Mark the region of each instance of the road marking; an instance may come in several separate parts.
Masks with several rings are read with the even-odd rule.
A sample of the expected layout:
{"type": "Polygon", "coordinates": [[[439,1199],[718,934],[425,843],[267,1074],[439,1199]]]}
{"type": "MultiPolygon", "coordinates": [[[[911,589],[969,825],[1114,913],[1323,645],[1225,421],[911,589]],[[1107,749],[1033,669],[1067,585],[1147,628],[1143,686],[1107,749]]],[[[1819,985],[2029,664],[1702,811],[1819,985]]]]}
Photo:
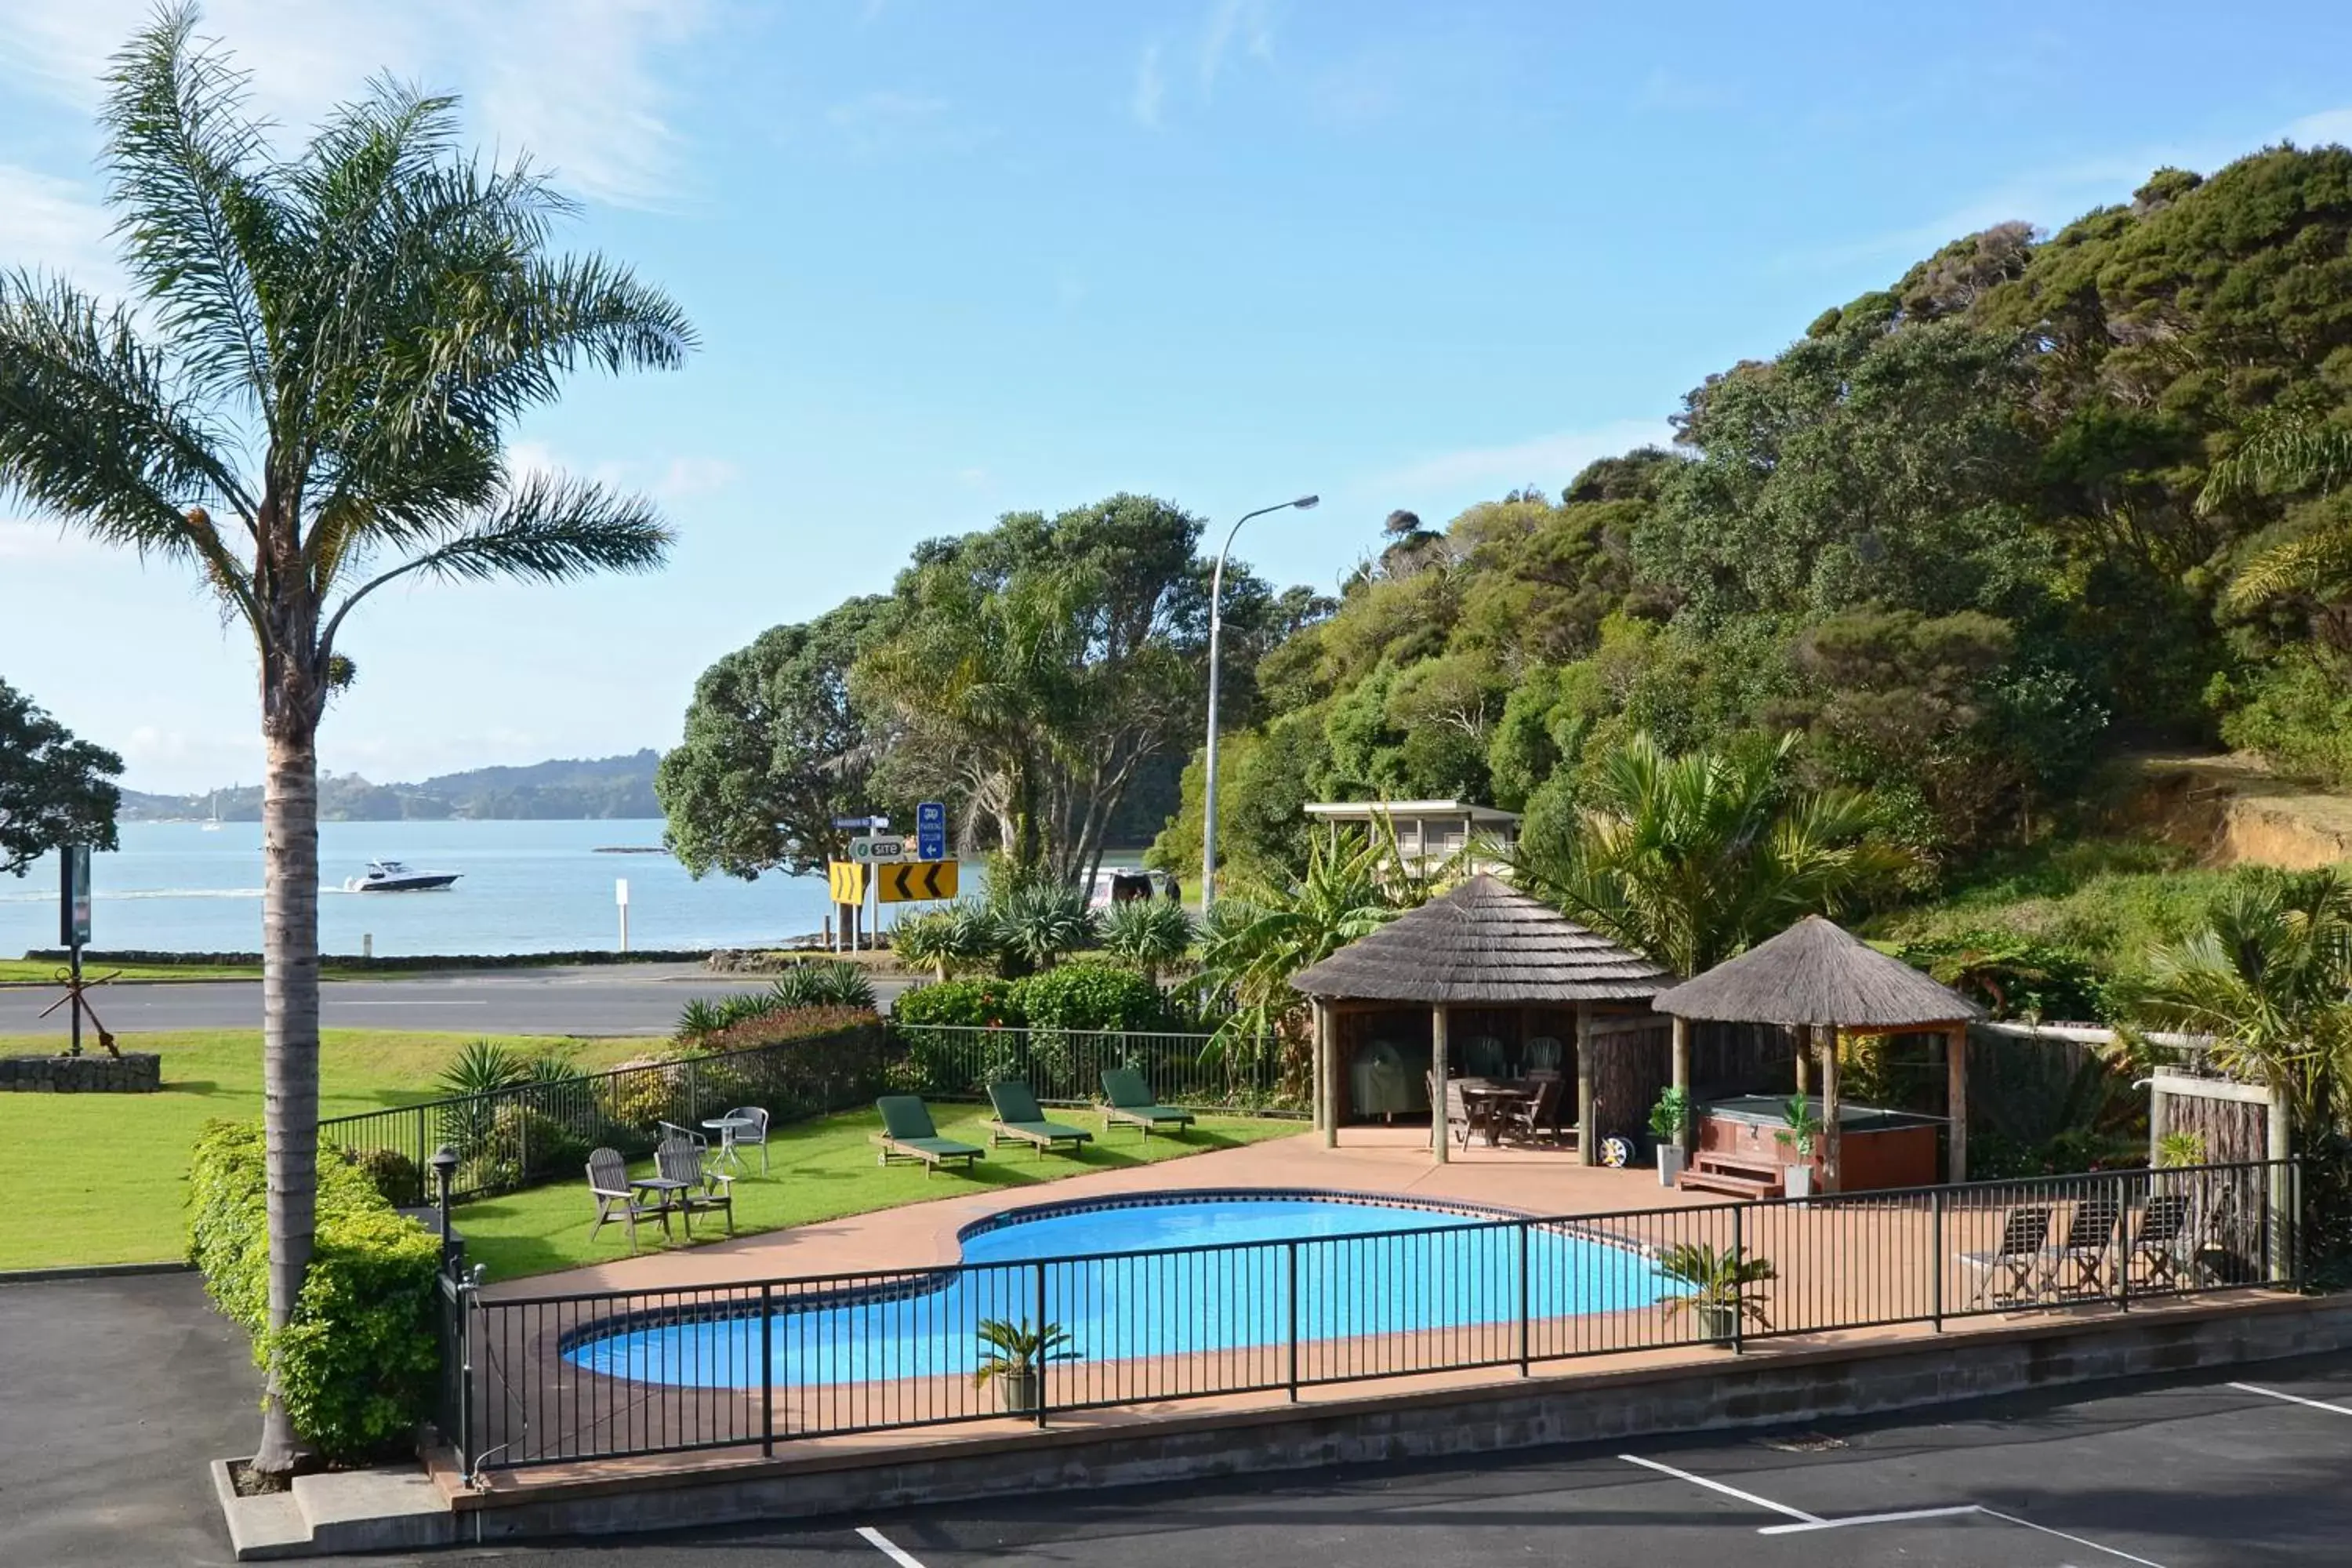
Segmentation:
{"type": "Polygon", "coordinates": [[[1807,1522],[1761,1527],[1758,1533],[1765,1535],[1794,1534],[1858,1526],[1975,1514],[1982,1511],[1978,1505],[1958,1505],[1947,1507],[1814,1520],[1807,1522]]]}
{"type": "Polygon", "coordinates": [[[1619,1458],[1625,1461],[1735,1499],[1757,1507],[1811,1524],[1823,1523],[1817,1516],[1706,1478],[1653,1460],[1630,1454],[1620,1454],[1619,1458]]]}
{"type": "Polygon", "coordinates": [[[2161,1563],[2098,1542],[2021,1518],[1986,1508],[1978,1510],[1989,1517],[2043,1533],[2148,1568],[2165,1568],[2161,1563]]]}
{"type": "Polygon", "coordinates": [[[925,1568],[924,1564],[872,1527],[857,1527],[856,1533],[901,1568],[925,1568]]]}
{"type": "Polygon", "coordinates": [[[2346,1415],[2352,1415],[2352,1406],[2328,1403],[2252,1384],[2232,1382],[2228,1386],[2246,1392],[2346,1415]]]}
{"type": "Polygon", "coordinates": [[[340,1007],[370,1007],[373,1006],[415,1007],[442,1006],[446,1007],[486,1007],[491,1005],[488,1000],[406,998],[346,998],[338,996],[333,998],[333,1005],[340,1007]]]}

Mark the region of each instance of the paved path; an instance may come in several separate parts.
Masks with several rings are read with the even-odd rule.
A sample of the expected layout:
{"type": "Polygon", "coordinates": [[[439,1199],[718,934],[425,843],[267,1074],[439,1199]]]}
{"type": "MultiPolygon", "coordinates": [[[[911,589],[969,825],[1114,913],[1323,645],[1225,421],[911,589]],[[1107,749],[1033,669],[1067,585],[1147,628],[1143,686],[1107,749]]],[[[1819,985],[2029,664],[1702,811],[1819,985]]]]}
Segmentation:
{"type": "MultiPolygon", "coordinates": [[[[1854,1568],[1897,1562],[1921,1568],[2239,1568],[2343,1563],[2352,1552],[2352,1355],[2336,1354],[1807,1428],[1266,1478],[886,1512],[814,1523],[345,1561],[384,1568],[506,1564],[525,1568],[706,1568],[718,1562],[810,1568],[1021,1568],[1117,1563],[1122,1568],[1288,1568],[1328,1562],[1353,1568],[1487,1568],[1503,1562],[1600,1568],[1854,1568]]],[[[239,1333],[210,1310],[193,1275],[0,1287],[0,1568],[155,1563],[216,1568],[230,1557],[203,1468],[251,1444],[257,1382],[239,1333]]]]}
{"type": "MultiPolygon", "coordinates": [[[[696,966],[647,964],[427,974],[395,979],[332,981],[322,986],[322,1015],[325,1026],[501,1034],[611,1036],[667,1034],[689,998],[761,988],[764,978],[714,975],[696,966]]],[[[93,994],[93,1005],[114,1034],[184,1029],[258,1028],[261,1016],[258,982],[118,984],[93,994]]],[[[43,1021],[37,1016],[58,994],[47,987],[0,987],[0,1036],[65,1033],[62,1013],[43,1021]]],[[[881,980],[876,989],[886,1001],[906,988],[905,980],[881,980]]]]}

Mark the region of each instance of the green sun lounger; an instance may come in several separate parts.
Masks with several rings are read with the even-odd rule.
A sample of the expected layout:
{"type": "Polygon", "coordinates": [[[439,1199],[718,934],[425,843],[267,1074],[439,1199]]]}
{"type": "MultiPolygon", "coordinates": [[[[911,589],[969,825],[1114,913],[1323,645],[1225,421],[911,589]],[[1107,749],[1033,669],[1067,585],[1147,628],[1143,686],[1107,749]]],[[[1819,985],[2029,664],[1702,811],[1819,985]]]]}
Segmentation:
{"type": "Polygon", "coordinates": [[[1158,1104],[1139,1072],[1132,1068],[1114,1068],[1102,1069],[1101,1080],[1108,1103],[1104,1112],[1107,1123],[1121,1122],[1139,1126],[1147,1140],[1155,1128],[1184,1129],[1196,1121],[1192,1112],[1158,1104]]]}
{"type": "Polygon", "coordinates": [[[872,1138],[881,1147],[877,1163],[887,1165],[893,1156],[922,1162],[927,1167],[926,1173],[946,1163],[961,1161],[966,1168],[985,1156],[983,1149],[940,1136],[927,1107],[918,1096],[898,1095],[879,1098],[875,1105],[883,1121],[883,1131],[872,1138]]]}
{"type": "Polygon", "coordinates": [[[996,1118],[990,1124],[992,1143],[1025,1141],[1041,1152],[1051,1152],[1066,1144],[1072,1153],[1093,1138],[1091,1131],[1046,1120],[1030,1087],[1022,1080],[1006,1080],[989,1085],[988,1092],[996,1118]]]}

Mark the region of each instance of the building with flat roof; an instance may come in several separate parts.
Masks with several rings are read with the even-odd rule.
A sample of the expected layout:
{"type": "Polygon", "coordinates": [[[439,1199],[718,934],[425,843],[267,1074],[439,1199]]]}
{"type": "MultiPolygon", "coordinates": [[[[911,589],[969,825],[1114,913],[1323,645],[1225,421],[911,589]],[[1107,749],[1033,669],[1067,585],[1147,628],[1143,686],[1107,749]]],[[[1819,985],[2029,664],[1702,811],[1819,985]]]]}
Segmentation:
{"type": "Polygon", "coordinates": [[[1494,872],[1502,869],[1498,858],[1516,847],[1520,814],[1455,799],[1383,802],[1321,802],[1307,804],[1303,809],[1310,819],[1328,825],[1334,838],[1342,828],[1384,822],[1392,827],[1401,858],[1417,870],[1433,870],[1468,849],[1475,839],[1490,847],[1467,870],[1494,872]]]}

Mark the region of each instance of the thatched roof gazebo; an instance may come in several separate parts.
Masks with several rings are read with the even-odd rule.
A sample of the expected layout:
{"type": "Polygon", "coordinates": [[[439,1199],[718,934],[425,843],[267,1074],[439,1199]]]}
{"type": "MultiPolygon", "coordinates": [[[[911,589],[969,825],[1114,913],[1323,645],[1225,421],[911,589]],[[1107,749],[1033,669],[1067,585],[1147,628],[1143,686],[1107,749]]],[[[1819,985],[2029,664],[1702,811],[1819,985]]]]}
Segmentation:
{"type": "MultiPolygon", "coordinates": [[[[1976,1004],[1902,962],[1879,952],[1821,916],[1808,916],[1786,931],[1693,979],[1659,993],[1653,1005],[1675,1017],[1679,1053],[1688,1020],[1764,1023],[1805,1029],[1820,1051],[1827,1182],[1836,1191],[1839,1152],[1836,1041],[1837,1034],[1941,1033],[1946,1038],[1950,1180],[1966,1180],[1966,1025],[1983,1012],[1976,1004]]],[[[1798,1055],[1799,1091],[1804,1092],[1805,1053],[1798,1055]]]]}
{"type": "MultiPolygon", "coordinates": [[[[1594,1003],[1648,1001],[1673,977],[1644,956],[1626,951],[1490,875],[1480,874],[1295,975],[1291,984],[1316,1002],[1316,1113],[1328,1146],[1336,1142],[1338,1119],[1333,1018],[1337,1008],[1348,1005],[1415,1004],[1430,1006],[1433,1029],[1431,1074],[1441,1093],[1448,1072],[1447,1016],[1453,1006],[1499,1009],[1572,1005],[1577,1021],[1580,1148],[1586,1163],[1593,1160],[1591,1015],[1594,1003]]],[[[1433,1149],[1440,1162],[1447,1156],[1442,1097],[1433,1109],[1433,1149]]]]}

